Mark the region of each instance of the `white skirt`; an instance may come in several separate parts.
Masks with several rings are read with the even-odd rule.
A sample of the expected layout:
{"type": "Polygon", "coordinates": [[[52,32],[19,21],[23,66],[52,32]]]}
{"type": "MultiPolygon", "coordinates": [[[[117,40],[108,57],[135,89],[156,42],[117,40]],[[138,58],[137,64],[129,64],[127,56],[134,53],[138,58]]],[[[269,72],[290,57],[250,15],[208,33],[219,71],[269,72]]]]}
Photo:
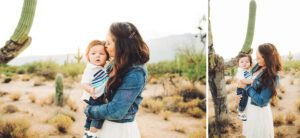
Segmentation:
{"type": "Polygon", "coordinates": [[[102,129],[100,130],[99,137],[100,138],[141,138],[141,137],[140,133],[138,129],[137,122],[134,120],[133,122],[119,123],[114,122],[106,120],[105,119],[102,129]]]}
{"type": "Polygon", "coordinates": [[[247,137],[248,138],[274,138],[274,130],[272,112],[269,103],[267,106],[260,108],[262,107],[256,106],[251,104],[251,98],[249,97],[247,106],[245,110],[246,115],[247,117],[247,121],[243,121],[243,135],[247,137]]]}

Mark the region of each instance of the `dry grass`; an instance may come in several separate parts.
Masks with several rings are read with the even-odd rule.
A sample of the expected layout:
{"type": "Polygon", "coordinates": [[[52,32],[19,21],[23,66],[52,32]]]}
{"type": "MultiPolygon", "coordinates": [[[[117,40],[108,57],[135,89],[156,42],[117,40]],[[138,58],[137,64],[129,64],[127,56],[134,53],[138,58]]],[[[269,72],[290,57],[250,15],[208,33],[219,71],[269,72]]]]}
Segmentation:
{"type": "Polygon", "coordinates": [[[5,113],[11,114],[12,113],[18,112],[19,110],[16,106],[12,105],[7,105],[3,107],[2,112],[5,113]]]}
{"type": "Polygon", "coordinates": [[[297,133],[300,134],[300,122],[299,120],[296,124],[297,133]]]}
{"type": "Polygon", "coordinates": [[[273,121],[275,126],[282,126],[280,125],[284,124],[284,117],[282,113],[277,113],[279,114],[276,114],[273,121]]]}
{"type": "Polygon", "coordinates": [[[70,117],[74,123],[76,120],[76,113],[72,111],[62,108],[57,109],[54,113],[53,116],[61,114],[62,115],[64,115],[70,117]]]}
{"type": "Polygon", "coordinates": [[[293,124],[296,119],[296,117],[294,113],[290,111],[290,112],[287,113],[285,117],[285,120],[287,124],[293,124]]]}
{"type": "Polygon", "coordinates": [[[20,98],[22,94],[19,92],[12,92],[9,96],[10,99],[14,101],[18,101],[20,98]]]}
{"type": "Polygon", "coordinates": [[[5,92],[0,90],[0,97],[4,96],[8,94],[8,92],[5,92]]]}
{"type": "Polygon", "coordinates": [[[284,126],[280,126],[282,127],[275,128],[275,137],[282,138],[287,136],[288,129],[284,126]]]}
{"type": "Polygon", "coordinates": [[[41,78],[36,78],[34,81],[33,87],[34,86],[40,86],[45,85],[44,82],[44,81],[46,81],[41,78]]]}
{"type": "Polygon", "coordinates": [[[160,114],[166,122],[167,121],[170,119],[171,113],[170,111],[162,111],[160,114]]]}
{"type": "Polygon", "coordinates": [[[51,124],[56,127],[56,128],[59,132],[64,134],[68,133],[73,123],[72,119],[68,116],[60,114],[53,117],[53,118],[49,120],[49,124],[51,124]]]}
{"type": "Polygon", "coordinates": [[[43,107],[45,105],[50,105],[54,104],[54,93],[50,94],[49,95],[45,97],[40,99],[38,103],[39,105],[43,107]]]}
{"type": "Polygon", "coordinates": [[[142,106],[148,109],[149,109],[150,112],[157,114],[161,112],[164,108],[164,105],[162,101],[158,99],[157,100],[151,99],[145,99],[142,104],[142,106]]]}
{"type": "Polygon", "coordinates": [[[184,134],[186,133],[186,130],[184,126],[176,124],[174,124],[172,130],[173,131],[184,134]]]}
{"type": "Polygon", "coordinates": [[[30,103],[35,103],[36,101],[36,96],[32,93],[31,92],[28,96],[28,99],[32,102],[30,103]]]}
{"type": "Polygon", "coordinates": [[[23,81],[30,81],[30,77],[31,79],[30,75],[26,74],[24,74],[21,79],[23,81]]]}
{"type": "Polygon", "coordinates": [[[31,128],[27,131],[26,136],[27,134],[27,138],[48,138],[49,136],[49,134],[44,132],[42,132],[39,130],[34,130],[31,128]]]}
{"type": "Polygon", "coordinates": [[[279,84],[279,88],[278,88],[280,92],[284,94],[286,91],[285,87],[280,83],[279,84]]]}
{"type": "Polygon", "coordinates": [[[20,118],[16,118],[12,119],[0,120],[0,137],[3,138],[22,138],[26,137],[28,129],[31,127],[31,124],[28,119],[20,118]]]}
{"type": "Polygon", "coordinates": [[[200,109],[196,107],[188,109],[187,113],[194,117],[199,118],[204,117],[205,116],[205,112],[204,112],[200,109]]]}
{"type": "Polygon", "coordinates": [[[297,110],[300,111],[300,99],[296,104],[297,110]]]}
{"type": "Polygon", "coordinates": [[[204,128],[200,128],[202,129],[199,129],[199,131],[192,132],[189,136],[189,138],[206,138],[206,130],[204,128]]]}
{"type": "Polygon", "coordinates": [[[78,110],[78,107],[75,101],[70,99],[68,99],[67,104],[70,109],[71,110],[75,112],[78,110]]]}

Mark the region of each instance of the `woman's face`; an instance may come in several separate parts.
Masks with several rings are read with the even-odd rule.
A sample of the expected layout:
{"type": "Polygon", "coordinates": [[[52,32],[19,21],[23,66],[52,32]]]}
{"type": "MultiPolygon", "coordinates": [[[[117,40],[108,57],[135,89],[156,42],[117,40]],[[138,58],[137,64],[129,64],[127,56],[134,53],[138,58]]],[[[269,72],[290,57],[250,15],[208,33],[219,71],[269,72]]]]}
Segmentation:
{"type": "Polygon", "coordinates": [[[115,51],[116,53],[115,46],[115,41],[113,40],[113,36],[110,32],[107,34],[106,41],[106,45],[105,46],[111,58],[114,58],[115,56],[115,51]]]}
{"type": "Polygon", "coordinates": [[[256,52],[256,58],[259,65],[260,66],[265,67],[265,63],[264,59],[258,49],[256,52]]]}

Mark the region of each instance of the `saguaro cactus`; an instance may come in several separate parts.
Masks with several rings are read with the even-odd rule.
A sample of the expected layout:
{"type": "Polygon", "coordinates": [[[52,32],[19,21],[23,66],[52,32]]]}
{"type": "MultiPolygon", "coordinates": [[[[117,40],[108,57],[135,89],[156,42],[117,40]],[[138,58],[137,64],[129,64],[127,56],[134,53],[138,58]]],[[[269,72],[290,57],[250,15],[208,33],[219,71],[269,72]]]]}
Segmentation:
{"type": "Polygon", "coordinates": [[[12,36],[11,36],[10,40],[7,41],[4,47],[0,49],[0,64],[5,64],[7,63],[14,58],[19,54],[26,48],[30,45],[31,41],[31,38],[28,34],[31,28],[33,22],[36,6],[37,0],[24,0],[23,4],[22,13],[20,19],[16,28],[12,36]]]}
{"type": "Polygon", "coordinates": [[[62,74],[57,74],[56,77],[55,88],[56,86],[55,100],[55,104],[58,106],[63,106],[63,78],[62,74]]]}
{"type": "MultiPolygon", "coordinates": [[[[215,128],[217,131],[219,137],[221,137],[221,135],[223,128],[221,128],[223,119],[229,118],[228,117],[228,113],[229,113],[228,109],[227,100],[227,94],[225,90],[225,86],[224,71],[226,68],[230,68],[234,66],[236,62],[236,58],[234,58],[229,61],[225,63],[224,62],[223,58],[215,53],[213,42],[213,37],[211,29],[210,12],[210,0],[209,2],[209,8],[208,12],[209,20],[208,28],[209,34],[208,33],[209,54],[208,53],[209,61],[209,86],[214,104],[215,117],[216,123],[215,128]]],[[[255,0],[251,0],[250,3],[249,8],[249,12],[248,25],[246,38],[243,46],[240,53],[245,53],[250,54],[252,51],[251,46],[253,39],[255,23],[256,5],[255,0]]]]}
{"type": "Polygon", "coordinates": [[[76,59],[77,63],[80,63],[83,57],[81,53],[80,55],[80,49],[78,47],[78,51],[77,54],[74,58],[76,59]]]}
{"type": "MultiPolygon", "coordinates": [[[[249,4],[249,11],[248,22],[247,31],[244,43],[242,48],[240,52],[239,53],[251,54],[252,52],[251,46],[253,41],[255,27],[256,11],[256,4],[255,0],[251,0],[249,4]]],[[[229,61],[225,63],[225,67],[228,68],[235,66],[237,61],[236,62],[237,58],[233,58],[229,61]]]]}

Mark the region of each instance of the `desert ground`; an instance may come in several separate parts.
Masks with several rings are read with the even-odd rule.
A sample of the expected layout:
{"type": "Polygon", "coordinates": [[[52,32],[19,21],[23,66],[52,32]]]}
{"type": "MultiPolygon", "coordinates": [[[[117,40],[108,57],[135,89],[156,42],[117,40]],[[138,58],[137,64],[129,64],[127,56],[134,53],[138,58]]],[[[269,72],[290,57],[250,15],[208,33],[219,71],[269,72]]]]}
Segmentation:
{"type": "MultiPolygon", "coordinates": [[[[78,138],[83,136],[83,127],[85,120],[85,116],[83,112],[83,107],[80,98],[82,91],[78,82],[64,80],[64,95],[66,98],[64,107],[58,107],[53,103],[53,99],[55,91],[55,81],[47,81],[35,76],[28,76],[24,74],[15,76],[9,83],[0,83],[0,119],[5,120],[18,120],[22,121],[27,120],[30,124],[28,132],[30,137],[49,137],[53,138],[70,137],[78,138]],[[71,128],[64,131],[58,130],[57,126],[50,123],[54,116],[60,113],[68,116],[72,119],[71,123],[67,121],[71,128]]],[[[206,119],[205,116],[201,118],[196,118],[189,115],[176,112],[172,112],[167,115],[167,119],[165,119],[164,115],[147,111],[144,107],[140,106],[141,107],[136,117],[141,134],[143,138],[180,138],[195,137],[194,133],[200,130],[205,130],[206,119]]],[[[144,99],[160,96],[164,91],[163,85],[159,84],[147,84],[143,94],[144,99]]],[[[1,76],[0,80],[3,82],[5,77],[1,76]]],[[[205,92],[205,86],[202,87],[205,92]]],[[[284,97],[283,99],[289,100],[284,97]]],[[[298,92],[299,94],[299,87],[298,92]]]]}

